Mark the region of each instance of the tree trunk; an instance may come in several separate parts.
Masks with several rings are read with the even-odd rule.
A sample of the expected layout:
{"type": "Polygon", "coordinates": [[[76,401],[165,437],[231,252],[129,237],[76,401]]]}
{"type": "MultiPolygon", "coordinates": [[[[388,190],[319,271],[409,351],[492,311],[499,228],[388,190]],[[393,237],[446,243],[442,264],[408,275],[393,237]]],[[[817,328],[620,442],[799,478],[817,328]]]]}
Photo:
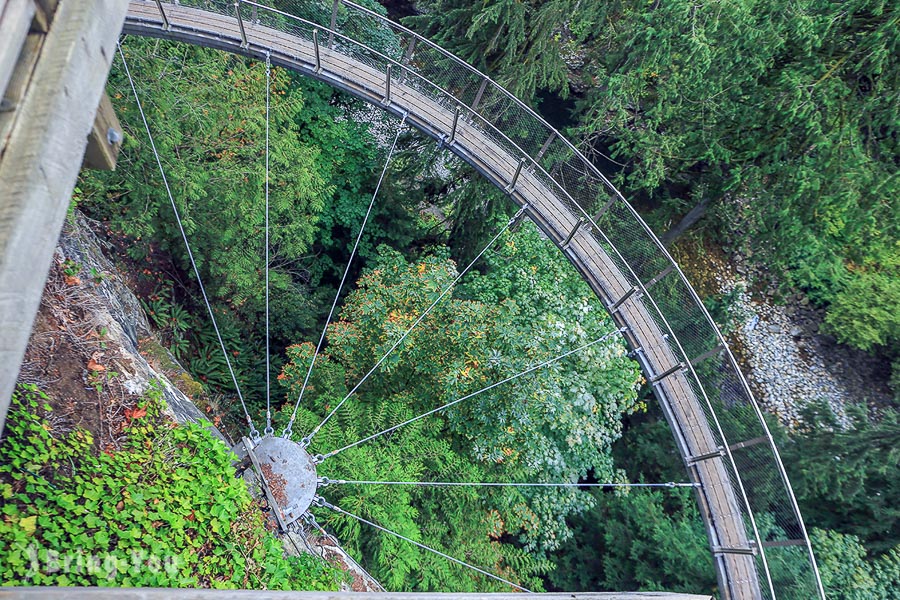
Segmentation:
{"type": "Polygon", "coordinates": [[[695,224],[705,216],[709,203],[709,197],[704,197],[673,227],[664,233],[660,238],[661,242],[668,247],[695,224]]]}

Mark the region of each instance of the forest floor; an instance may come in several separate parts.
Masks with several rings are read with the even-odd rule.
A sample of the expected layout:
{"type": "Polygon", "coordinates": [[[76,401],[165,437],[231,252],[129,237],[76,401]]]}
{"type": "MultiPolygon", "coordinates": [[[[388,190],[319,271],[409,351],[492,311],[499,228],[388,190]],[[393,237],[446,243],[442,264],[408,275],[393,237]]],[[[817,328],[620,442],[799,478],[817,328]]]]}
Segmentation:
{"type": "Polygon", "coordinates": [[[86,288],[90,284],[74,273],[75,267],[58,252],[50,271],[19,376],[19,383],[35,384],[49,396],[54,419],[53,426],[56,433],[61,434],[80,428],[91,432],[96,451],[113,451],[119,447],[127,420],[126,413],[134,409],[139,398],[126,389],[124,378],[118,376],[124,369],[113,360],[115,353],[107,347],[106,324],[98,317],[101,308],[96,295],[86,288]]]}
{"type": "Polygon", "coordinates": [[[675,252],[676,258],[702,297],[729,296],[726,308],[730,322],[720,325],[757,398],[765,409],[778,417],[781,423],[793,430],[801,425],[803,408],[818,401],[826,401],[837,415],[843,416],[846,404],[864,402],[873,410],[893,404],[893,397],[888,382],[891,367],[887,361],[836,342],[835,338],[822,331],[825,310],[815,307],[802,293],[786,295],[779,292],[776,278],[740,254],[727,255],[717,246],[693,241],[681,245],[675,252]]]}

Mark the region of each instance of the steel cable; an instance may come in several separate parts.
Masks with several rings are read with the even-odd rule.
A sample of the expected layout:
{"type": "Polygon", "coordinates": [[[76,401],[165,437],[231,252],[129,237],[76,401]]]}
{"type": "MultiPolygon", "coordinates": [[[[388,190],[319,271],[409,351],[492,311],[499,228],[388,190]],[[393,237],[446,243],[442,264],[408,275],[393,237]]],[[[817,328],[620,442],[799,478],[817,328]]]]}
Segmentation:
{"type": "Polygon", "coordinates": [[[219,329],[195,260],[177,207],[158,152],[133,79],[130,72],[120,41],[117,41],[117,48],[127,76],[157,164],[183,240],[206,307],[212,322],[218,341],[244,412],[250,431],[251,438],[255,440],[260,438],[259,432],[255,427],[246,405],[219,329]]]}
{"type": "MultiPolygon", "coordinates": [[[[382,171],[364,217],[352,251],[347,263],[340,283],[336,293],[309,367],[292,413],[289,423],[282,433],[282,437],[286,438],[290,437],[299,406],[323,343],[325,339],[328,327],[330,324],[353,260],[356,254],[366,226],[395,149],[398,140],[406,121],[406,114],[401,121],[389,151],[382,171]]],[[[304,445],[308,445],[308,438],[304,438],[304,445]]]]}
{"type": "Polygon", "coordinates": [[[427,481],[423,482],[407,481],[334,480],[327,478],[321,478],[319,488],[329,485],[409,485],[431,487],[473,486],[480,487],[533,487],[566,488],[570,487],[579,488],[585,487],[592,488],[688,488],[701,487],[701,483],[685,482],[643,483],[589,483],[567,482],[536,482],[532,483],[500,482],[441,482],[427,481]]]}
{"type": "Polygon", "coordinates": [[[270,53],[266,51],[266,90],[265,147],[265,272],[265,322],[266,344],[265,348],[266,356],[266,427],[264,431],[265,435],[271,435],[274,431],[271,424],[270,381],[270,321],[269,302],[270,298],[269,281],[269,199],[270,187],[269,183],[270,169],[270,149],[269,145],[270,123],[270,104],[271,66],[270,53]]]}
{"type": "Polygon", "coordinates": [[[318,497],[318,505],[329,509],[340,514],[348,516],[379,530],[404,540],[420,548],[433,553],[455,563],[468,568],[488,577],[509,585],[516,589],[531,594],[530,590],[501,577],[442,552],[375,523],[364,518],[344,510],[323,500],[322,498],[318,497]]]}

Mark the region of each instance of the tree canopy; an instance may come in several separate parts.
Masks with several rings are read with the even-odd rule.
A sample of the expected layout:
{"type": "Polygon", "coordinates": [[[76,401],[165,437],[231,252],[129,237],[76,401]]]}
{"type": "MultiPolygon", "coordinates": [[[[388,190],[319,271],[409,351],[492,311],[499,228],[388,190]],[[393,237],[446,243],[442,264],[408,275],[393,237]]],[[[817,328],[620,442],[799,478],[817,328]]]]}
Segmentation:
{"type": "Polygon", "coordinates": [[[527,102],[534,102],[540,90],[577,95],[577,108],[570,129],[587,152],[609,152],[622,165],[616,179],[629,197],[658,210],[648,216],[662,234],[694,206],[693,219],[703,214],[718,232],[739,237],[784,283],[804,289],[812,299],[828,307],[827,324],[840,341],[865,349],[897,349],[899,328],[896,307],[900,302],[900,217],[894,199],[900,194],[898,132],[900,68],[894,58],[900,51],[897,4],[880,0],[773,2],[769,0],[737,0],[700,4],[685,0],[657,3],[623,0],[599,3],[570,0],[468,3],[455,0],[425,0],[418,3],[424,14],[408,18],[411,24],[499,79],[527,102]]]}
{"type": "MultiPolygon", "coordinates": [[[[606,481],[617,477],[608,453],[613,440],[618,437],[620,415],[635,410],[637,372],[618,341],[610,340],[502,386],[485,392],[327,459],[319,469],[330,478],[405,481],[574,482],[592,472],[606,481]]],[[[550,282],[561,284],[556,295],[571,290],[589,291],[576,275],[562,273],[560,256],[528,262],[544,243],[532,228],[507,238],[490,263],[512,263],[522,276],[523,290],[508,291],[499,283],[508,274],[489,270],[458,296],[500,294],[501,300],[490,302],[457,297],[440,302],[320,432],[315,451],[327,453],[473,393],[610,332],[610,323],[585,303],[555,315],[551,306],[563,304],[550,293],[550,282]]],[[[456,556],[479,558],[482,565],[499,564],[502,575],[529,585],[541,585],[533,576],[548,569],[544,556],[570,535],[564,517],[590,506],[590,496],[572,489],[530,491],[510,487],[501,490],[405,488],[400,493],[373,486],[354,488],[336,487],[329,490],[337,505],[456,556]]],[[[378,259],[363,275],[345,301],[340,318],[329,331],[327,351],[318,358],[294,430],[308,432],[343,398],[458,274],[444,250],[409,263],[397,252],[382,246],[378,259]]],[[[359,523],[333,518],[342,540],[374,559],[377,573],[404,590],[416,582],[419,589],[475,590],[491,582],[455,568],[419,569],[418,549],[400,546],[383,535],[360,535],[359,523]]],[[[315,347],[306,343],[289,350],[290,361],[279,378],[290,388],[289,401],[297,398],[315,347]]]]}
{"type": "MultiPolygon", "coordinates": [[[[576,97],[570,132],[590,155],[607,152],[622,167],[613,175],[662,234],[687,213],[706,218],[709,232],[739,238],[760,262],[827,308],[826,325],[838,339],[862,349],[900,353],[900,257],[898,193],[898,7],[881,0],[768,2],[761,0],[635,2],[421,0],[410,24],[491,74],[534,106],[549,94],[576,97]]],[[[510,209],[503,196],[413,135],[403,134],[353,267],[349,286],[299,407],[295,438],[311,431],[339,402],[347,401],[314,439],[316,452],[340,451],[324,461],[320,475],[347,480],[557,482],[681,479],[682,467],[661,442],[666,427],[642,422],[640,442],[614,454],[624,417],[648,408],[636,392],[642,377],[615,336],[519,378],[525,369],[613,333],[614,327],[576,271],[530,223],[505,236],[359,388],[349,393],[458,273],[459,263],[472,257],[510,209]],[[474,396],[391,431],[386,430],[475,392],[474,396]],[[514,383],[480,391],[513,375],[514,383]]],[[[127,40],[126,48],[164,167],[242,382],[254,386],[253,410],[261,405],[260,329],[266,268],[270,270],[276,368],[286,396],[277,420],[283,425],[299,396],[322,321],[365,212],[396,123],[321,85],[308,83],[279,68],[271,69],[271,262],[263,262],[265,65],[219,52],[150,40],[127,40]]],[[[572,488],[547,490],[414,487],[340,484],[323,493],[340,507],[526,586],[712,590],[715,585],[700,515],[688,493],[586,493],[572,488]],[[596,540],[590,551],[572,550],[573,532],[596,540]]],[[[876,419],[857,413],[846,430],[829,416],[812,416],[788,445],[787,464],[797,468],[798,495],[812,526],[826,584],[835,598],[888,598],[897,585],[896,413],[886,410],[876,419]]],[[[146,299],[154,322],[170,331],[174,351],[210,384],[228,384],[215,341],[199,308],[186,254],[124,75],[114,71],[110,88],[128,132],[119,171],[82,177],[82,204],[128,242],[128,254],[155,287],[146,299]],[[158,271],[157,253],[170,261],[158,271]]],[[[353,554],[361,555],[390,589],[473,591],[506,587],[343,516],[329,513],[326,521],[353,554]]],[[[388,56],[401,56],[397,37],[368,19],[349,24],[343,11],[337,17],[388,56]]],[[[806,559],[790,548],[771,563],[779,584],[790,588],[794,567],[806,559]]],[[[774,527],[771,515],[759,514],[760,527],[774,527]]]]}

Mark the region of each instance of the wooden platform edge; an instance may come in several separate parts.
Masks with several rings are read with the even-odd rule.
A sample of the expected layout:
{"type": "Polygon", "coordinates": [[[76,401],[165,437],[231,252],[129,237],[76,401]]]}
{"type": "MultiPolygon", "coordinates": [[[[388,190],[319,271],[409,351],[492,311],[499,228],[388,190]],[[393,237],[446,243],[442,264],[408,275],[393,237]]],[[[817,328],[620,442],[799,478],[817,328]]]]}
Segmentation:
{"type": "Polygon", "coordinates": [[[0,432],[5,424],[6,414],[51,262],[53,252],[77,177],[96,112],[128,6],[127,0],[59,0],[52,25],[48,31],[26,92],[19,106],[8,142],[0,159],[0,432]]]}

